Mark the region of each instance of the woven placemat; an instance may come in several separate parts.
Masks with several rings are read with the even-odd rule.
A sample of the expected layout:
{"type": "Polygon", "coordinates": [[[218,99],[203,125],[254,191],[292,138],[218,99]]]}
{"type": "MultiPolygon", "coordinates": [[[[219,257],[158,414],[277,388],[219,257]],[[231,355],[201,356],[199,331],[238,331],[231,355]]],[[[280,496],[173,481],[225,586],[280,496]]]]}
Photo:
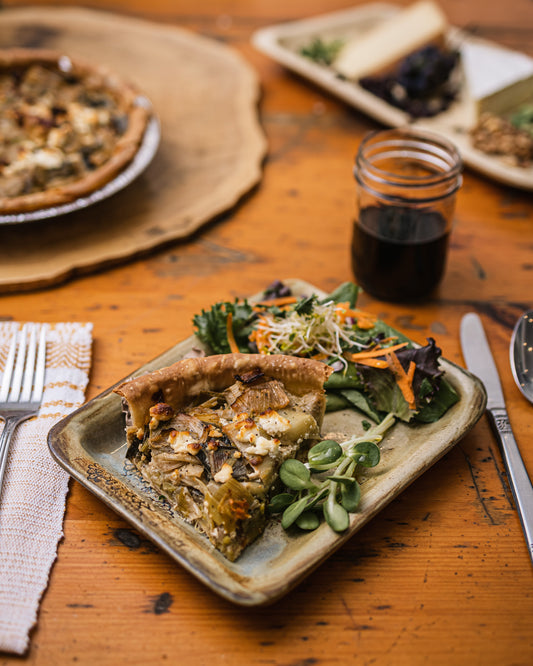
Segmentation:
{"type": "Polygon", "coordinates": [[[88,208],[52,219],[0,226],[2,257],[0,264],[0,292],[25,290],[55,284],[75,275],[124,261],[170,241],[187,237],[207,222],[236,204],[260,179],[266,144],[257,113],[259,85],[255,72],[234,49],[186,30],[95,10],[57,7],[23,7],[3,10],[0,25],[0,47],[51,48],[75,57],[98,61],[134,83],[151,99],[161,124],[161,143],[153,160],[144,173],[122,191],[88,208]]]}

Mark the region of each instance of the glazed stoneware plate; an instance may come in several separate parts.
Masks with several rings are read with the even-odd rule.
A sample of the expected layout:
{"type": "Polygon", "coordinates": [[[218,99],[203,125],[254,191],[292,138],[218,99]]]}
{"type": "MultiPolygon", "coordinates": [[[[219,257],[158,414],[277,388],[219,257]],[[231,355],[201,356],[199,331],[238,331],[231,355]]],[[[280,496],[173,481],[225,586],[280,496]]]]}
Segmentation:
{"type": "MultiPolygon", "coordinates": [[[[295,21],[264,27],[254,33],[252,42],[256,48],[278,62],[373,118],[387,126],[398,127],[410,124],[414,127],[439,133],[454,143],[460,151],[465,163],[472,168],[497,181],[527,190],[533,190],[533,165],[526,167],[508,165],[501,157],[488,155],[472,147],[468,131],[476,124],[476,106],[465,85],[461,87],[458,97],[448,110],[430,118],[425,118],[412,122],[407,114],[362,88],[357,83],[341,79],[331,67],[318,64],[301,54],[301,49],[318,37],[327,42],[338,39],[345,40],[357,37],[399,11],[401,7],[385,3],[370,3],[349,9],[295,21]]],[[[492,42],[475,37],[451,26],[446,36],[449,46],[459,48],[466,42],[481,44],[496,49],[501,48],[492,42]]]]}
{"type": "MultiPolygon", "coordinates": [[[[78,481],[169,555],[218,594],[235,603],[246,606],[257,606],[271,603],[283,596],[353,535],[412,482],[445,454],[471,429],[485,411],[486,395],[481,382],[467,371],[446,360],[441,360],[445,375],[460,395],[460,400],[437,423],[412,426],[397,423],[381,443],[382,457],[380,463],[362,478],[362,499],[357,513],[352,514],[349,528],[342,534],[335,533],[325,523],[312,533],[284,532],[277,517],[271,518],[263,535],[247,548],[235,562],[230,562],[213,547],[208,540],[171,510],[144,481],[126,458],[124,419],[120,398],[110,388],[59,423],[50,432],[48,442],[52,457],[78,481]]],[[[352,409],[326,414],[321,433],[363,434],[362,417],[352,409]]],[[[201,343],[192,336],[138,369],[129,378],[172,364],[201,343]]],[[[325,294],[307,283],[296,280],[285,280],[296,295],[325,294]]]]}

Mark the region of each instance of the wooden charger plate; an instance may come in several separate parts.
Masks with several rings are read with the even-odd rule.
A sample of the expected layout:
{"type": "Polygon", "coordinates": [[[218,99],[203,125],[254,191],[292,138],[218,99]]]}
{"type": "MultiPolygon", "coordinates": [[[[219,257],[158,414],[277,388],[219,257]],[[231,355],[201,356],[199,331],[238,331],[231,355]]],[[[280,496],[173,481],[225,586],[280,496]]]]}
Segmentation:
{"type": "Polygon", "coordinates": [[[109,13],[79,8],[50,7],[4,8],[0,25],[0,47],[47,48],[89,61],[95,59],[138,87],[151,101],[160,123],[161,138],[159,148],[149,167],[130,185],[106,200],[56,218],[27,223],[0,226],[0,246],[3,252],[0,267],[0,291],[12,291],[45,286],[59,282],[71,276],[123,261],[170,241],[186,238],[207,222],[235,205],[261,178],[266,141],[258,120],[259,85],[255,72],[238,53],[229,47],[182,29],[109,13]]]}
{"type": "MultiPolygon", "coordinates": [[[[208,539],[176,514],[142,478],[125,457],[126,449],[124,418],[120,397],[110,388],[56,425],[49,433],[48,444],[54,459],[78,481],[216,593],[241,606],[258,606],[271,603],[286,594],[323,561],[350,538],[419,476],[451,449],[475,424],[485,411],[486,393],[479,379],[453,363],[442,359],[441,364],[447,378],[460,395],[460,399],[437,423],[410,425],[397,423],[381,443],[381,460],[378,466],[366,472],[362,480],[362,496],[359,510],[352,515],[349,528],[341,534],[333,532],[325,522],[312,533],[282,530],[278,516],[270,519],[264,534],[251,544],[235,562],[230,562],[212,546],[208,539]]],[[[343,410],[326,414],[321,433],[364,434],[363,416],[354,410],[343,410]]],[[[169,365],[183,358],[192,348],[203,346],[195,336],[191,336],[137,370],[128,379],[169,365]]],[[[296,295],[326,295],[308,283],[296,280],[284,280],[296,295]]],[[[261,299],[261,293],[249,301],[261,299]]]]}
{"type": "MultiPolygon", "coordinates": [[[[456,145],[467,165],[495,181],[527,190],[533,190],[533,165],[527,167],[509,166],[502,157],[488,155],[473,147],[468,132],[476,124],[476,113],[475,104],[464,85],[454,104],[447,110],[434,117],[414,121],[404,112],[365,90],[355,82],[342,80],[332,68],[318,64],[300,54],[301,48],[310,44],[314,38],[319,37],[326,41],[338,39],[346,40],[357,37],[401,10],[398,6],[382,3],[373,3],[353,8],[301,20],[265,27],[255,32],[251,40],[255,47],[293,71],[315,83],[359,110],[387,126],[398,127],[409,125],[415,128],[441,134],[456,145]]],[[[458,49],[464,42],[475,42],[497,48],[492,42],[475,38],[456,28],[450,28],[447,35],[448,44],[458,49]]]]}

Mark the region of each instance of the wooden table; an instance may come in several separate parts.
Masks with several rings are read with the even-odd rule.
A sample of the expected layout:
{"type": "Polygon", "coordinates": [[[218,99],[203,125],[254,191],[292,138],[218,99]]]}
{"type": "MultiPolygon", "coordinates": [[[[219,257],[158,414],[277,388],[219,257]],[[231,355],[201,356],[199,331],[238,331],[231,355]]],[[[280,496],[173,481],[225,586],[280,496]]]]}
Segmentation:
{"type": "MultiPolygon", "coordinates": [[[[533,582],[531,565],[495,439],[484,416],[472,432],[283,600],[268,608],[242,609],[219,598],[139,535],[76,482],[71,483],[62,541],[26,658],[0,655],[0,664],[143,664],[170,663],[210,665],[434,664],[524,665],[533,663],[533,582]]],[[[378,124],[290,73],[252,48],[249,35],[263,25],[352,6],[353,0],[266,1],[208,0],[196,4],[188,0],[87,0],[86,6],[178,25],[230,44],[257,70],[263,88],[259,114],[270,145],[261,184],[230,213],[184,242],[156,251],[143,258],[45,290],[0,296],[0,317],[15,320],[94,322],[94,356],[88,399],[192,332],[192,315],[215,301],[256,293],[276,278],[299,277],[327,290],[352,277],[349,253],[354,192],[350,166],[360,139],[378,124]]],[[[514,385],[508,362],[508,345],[514,320],[533,305],[533,202],[531,194],[496,184],[467,169],[457,208],[457,218],[446,276],[435,298],[414,308],[383,303],[363,294],[359,303],[420,342],[433,334],[447,358],[463,366],[458,334],[460,317],[468,311],[478,312],[486,325],[508,403],[510,418],[526,464],[533,475],[533,410],[514,385]]],[[[533,14],[529,0],[497,2],[440,0],[452,25],[476,27],[478,34],[533,55],[533,14]]],[[[24,4],[8,0],[4,7],[24,4]]]]}

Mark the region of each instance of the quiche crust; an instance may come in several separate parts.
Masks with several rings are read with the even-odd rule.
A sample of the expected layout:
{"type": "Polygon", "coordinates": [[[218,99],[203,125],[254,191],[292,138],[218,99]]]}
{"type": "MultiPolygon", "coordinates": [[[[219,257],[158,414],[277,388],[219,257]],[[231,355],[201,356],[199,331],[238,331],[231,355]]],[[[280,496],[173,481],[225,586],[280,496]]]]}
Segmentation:
{"type": "Polygon", "coordinates": [[[114,389],[123,399],[127,412],[126,427],[128,446],[127,456],[150,485],[168,500],[181,516],[198,528],[225,557],[233,561],[265,528],[267,502],[277,480],[279,468],[285,459],[296,456],[318,439],[325,409],[324,383],[332,370],[322,362],[280,355],[226,354],[180,360],[171,366],[127,381],[114,389]]]}
{"type": "Polygon", "coordinates": [[[148,102],[135,87],[104,67],[51,50],[13,48],[0,51],[0,213],[7,214],[26,212],[69,203],[100,188],[117,176],[133,159],[141,143],[151,113],[148,102]]]}

